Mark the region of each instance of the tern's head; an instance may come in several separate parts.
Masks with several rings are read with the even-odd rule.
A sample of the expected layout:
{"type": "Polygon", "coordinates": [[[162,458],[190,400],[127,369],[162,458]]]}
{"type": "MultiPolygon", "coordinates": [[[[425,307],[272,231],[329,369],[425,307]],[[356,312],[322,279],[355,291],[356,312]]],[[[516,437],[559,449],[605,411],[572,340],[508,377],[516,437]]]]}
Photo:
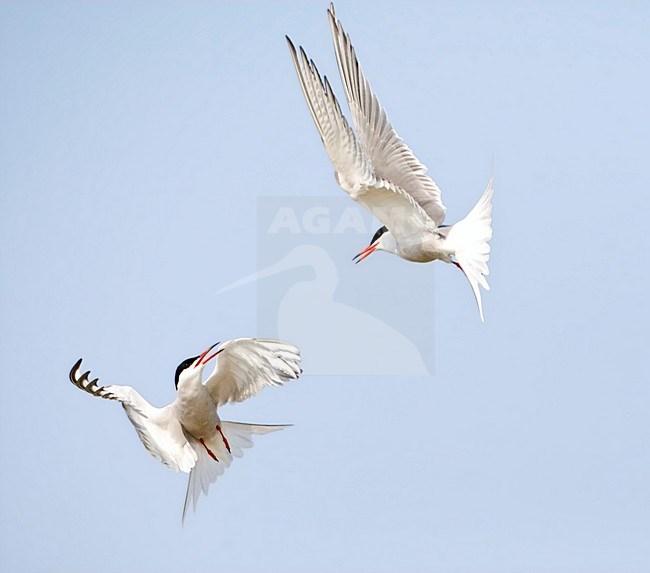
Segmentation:
{"type": "Polygon", "coordinates": [[[201,355],[188,358],[179,364],[176,370],[175,377],[175,385],[177,390],[179,384],[195,377],[201,378],[202,371],[207,363],[217,356],[221,349],[208,356],[209,352],[220,343],[217,342],[204,351],[201,355]]]}
{"type": "Polygon", "coordinates": [[[381,226],[374,235],[369,245],[353,258],[356,264],[360,262],[377,250],[385,251],[390,253],[397,254],[397,242],[386,226],[381,226]]]}

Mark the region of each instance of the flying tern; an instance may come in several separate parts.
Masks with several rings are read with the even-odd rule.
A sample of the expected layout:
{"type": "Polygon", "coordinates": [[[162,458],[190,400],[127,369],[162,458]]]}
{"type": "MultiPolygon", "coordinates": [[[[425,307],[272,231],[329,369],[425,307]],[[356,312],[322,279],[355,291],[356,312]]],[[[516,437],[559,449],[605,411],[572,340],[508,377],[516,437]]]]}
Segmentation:
{"type": "Polygon", "coordinates": [[[80,374],[81,358],[76,362],[70,372],[70,380],[75,386],[95,396],[120,402],[148,452],[170,469],[190,473],[182,516],[184,522],[190,503],[195,510],[201,491],[207,495],[210,484],[229,467],[234,457],[243,456],[242,448],[252,447],[251,435],[268,433],[289,427],[285,425],[258,425],[220,420],[217,408],[229,402],[240,402],[255,395],[265,386],[281,386],[285,381],[299,378],[300,372],[300,350],[289,343],[267,339],[242,338],[226,342],[210,354],[219,343],[212,345],[201,354],[184,360],[177,368],[175,373],[176,399],[170,404],[162,408],[153,407],[133,387],[116,385],[98,386],[98,378],[90,379],[90,370],[80,374]],[[213,359],[217,362],[210,376],[203,383],[202,376],[203,368],[213,359]]]}
{"type": "Polygon", "coordinates": [[[488,290],[487,276],[490,247],[488,243],[492,236],[491,219],[493,188],[493,177],[477,203],[465,218],[453,225],[443,225],[446,209],[441,200],[441,189],[427,174],[427,169],[417,158],[396,132],[363,73],[350,39],[335,15],[334,8],[331,4],[328,13],[338,67],[356,131],[356,135],[345,118],[327,78],[321,76],[314,62],[308,58],[302,47],[297,51],[290,39],[286,37],[304,96],[327,153],[335,169],[336,180],[343,190],[366,208],[383,223],[367,247],[353,258],[358,263],[377,250],[389,252],[410,261],[423,263],[439,260],[456,265],[467,277],[474,292],[482,321],[483,313],[479,285],[488,290]]]}

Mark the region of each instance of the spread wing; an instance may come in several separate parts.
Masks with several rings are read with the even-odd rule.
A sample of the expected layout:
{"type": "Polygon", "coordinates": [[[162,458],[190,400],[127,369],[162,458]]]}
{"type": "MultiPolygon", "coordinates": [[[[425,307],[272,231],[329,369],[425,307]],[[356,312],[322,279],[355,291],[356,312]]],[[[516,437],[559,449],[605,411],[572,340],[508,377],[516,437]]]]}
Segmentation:
{"type": "Polygon", "coordinates": [[[304,96],[327,153],[335,169],[337,181],[347,191],[373,181],[372,174],[354,133],[343,115],[327,78],[322,79],[313,61],[309,60],[305,52],[300,46],[300,57],[289,37],[286,37],[304,96]]]}
{"type": "Polygon", "coordinates": [[[118,385],[98,386],[98,378],[89,379],[90,370],[80,375],[81,358],[71,369],[69,377],[71,382],[80,389],[94,396],[117,401],[121,403],[129,419],[135,428],[140,439],[149,453],[171,470],[188,472],[195,466],[197,455],[194,449],[187,439],[178,420],[171,407],[157,408],[148,403],[141,395],[131,387],[118,385]]]}
{"type": "Polygon", "coordinates": [[[352,198],[364,206],[388,228],[398,241],[405,241],[435,228],[436,224],[414,198],[402,188],[376,170],[342,113],[327,78],[322,79],[313,61],[309,60],[305,52],[301,47],[299,55],[288,36],[287,40],[303,93],[328,155],[334,167],[338,183],[352,198]]]}
{"type": "Polygon", "coordinates": [[[438,226],[443,222],[446,210],[441,200],[441,191],[435,182],[427,175],[427,168],[419,161],[397,133],[389,121],[386,113],[363,73],[348,35],[344,31],[340,22],[336,19],[333,5],[330,5],[328,13],[339,71],[362,149],[374,173],[379,177],[387,180],[411,196],[438,226]]]}
{"type": "Polygon", "coordinates": [[[300,365],[300,350],[292,344],[276,340],[243,338],[229,341],[223,344],[219,350],[214,370],[204,383],[217,406],[230,402],[239,402],[253,396],[266,386],[281,386],[285,381],[298,378],[301,372],[300,365]]]}

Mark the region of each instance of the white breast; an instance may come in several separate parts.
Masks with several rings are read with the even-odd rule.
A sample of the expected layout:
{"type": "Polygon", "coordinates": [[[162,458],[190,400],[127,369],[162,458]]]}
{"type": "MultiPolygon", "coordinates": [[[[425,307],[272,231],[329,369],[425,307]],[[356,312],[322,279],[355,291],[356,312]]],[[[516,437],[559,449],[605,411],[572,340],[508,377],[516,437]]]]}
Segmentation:
{"type": "Polygon", "coordinates": [[[203,438],[208,439],[216,432],[216,427],[220,422],[215,405],[208,391],[198,378],[193,378],[179,383],[175,405],[177,416],[184,429],[194,437],[198,439],[203,438]]]}

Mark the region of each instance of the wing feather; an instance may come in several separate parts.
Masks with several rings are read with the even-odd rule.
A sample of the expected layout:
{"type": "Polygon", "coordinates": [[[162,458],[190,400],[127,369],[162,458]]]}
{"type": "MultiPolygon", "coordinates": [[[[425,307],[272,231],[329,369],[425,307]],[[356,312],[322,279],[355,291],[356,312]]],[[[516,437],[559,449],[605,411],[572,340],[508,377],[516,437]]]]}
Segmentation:
{"type": "MultiPolygon", "coordinates": [[[[322,79],[313,61],[309,59],[301,46],[299,55],[288,36],[287,40],[304,97],[327,153],[335,169],[337,182],[352,198],[361,204],[386,225],[397,240],[406,242],[413,237],[436,228],[435,223],[416,200],[399,186],[379,173],[369,161],[352,129],[343,115],[338,102],[327,79],[322,79]]],[[[396,146],[397,142],[393,140],[390,145],[396,146]]],[[[376,110],[372,109],[371,113],[376,114],[376,110]]]]}
{"type": "Polygon", "coordinates": [[[298,348],[288,343],[276,340],[243,338],[229,341],[221,345],[214,370],[206,380],[205,385],[217,406],[230,402],[239,402],[255,395],[264,387],[283,385],[285,381],[298,378],[301,372],[300,365],[300,352],[298,348]]]}
{"type": "Polygon", "coordinates": [[[129,419],[133,425],[141,441],[149,453],[171,470],[189,472],[195,464],[197,459],[197,454],[185,435],[181,425],[170,405],[163,408],[157,408],[149,404],[133,387],[117,385],[98,386],[98,378],[89,380],[90,370],[78,376],[82,360],[80,358],[71,369],[69,377],[72,383],[82,390],[94,396],[117,401],[121,403],[129,419]]]}
{"type": "Polygon", "coordinates": [[[349,37],[344,31],[340,22],[336,19],[333,5],[330,5],[328,13],[339,71],[362,149],[375,175],[387,180],[410,195],[438,226],[443,222],[446,211],[441,199],[441,190],[427,174],[427,168],[417,158],[397,133],[388,119],[386,112],[373,92],[369,82],[364,75],[349,37]]]}
{"type": "Polygon", "coordinates": [[[311,114],[327,153],[335,168],[337,179],[342,186],[345,181],[346,188],[355,189],[373,178],[354,133],[343,115],[327,78],[322,79],[313,61],[309,60],[301,46],[299,55],[289,37],[286,37],[304,96],[311,114]]]}

